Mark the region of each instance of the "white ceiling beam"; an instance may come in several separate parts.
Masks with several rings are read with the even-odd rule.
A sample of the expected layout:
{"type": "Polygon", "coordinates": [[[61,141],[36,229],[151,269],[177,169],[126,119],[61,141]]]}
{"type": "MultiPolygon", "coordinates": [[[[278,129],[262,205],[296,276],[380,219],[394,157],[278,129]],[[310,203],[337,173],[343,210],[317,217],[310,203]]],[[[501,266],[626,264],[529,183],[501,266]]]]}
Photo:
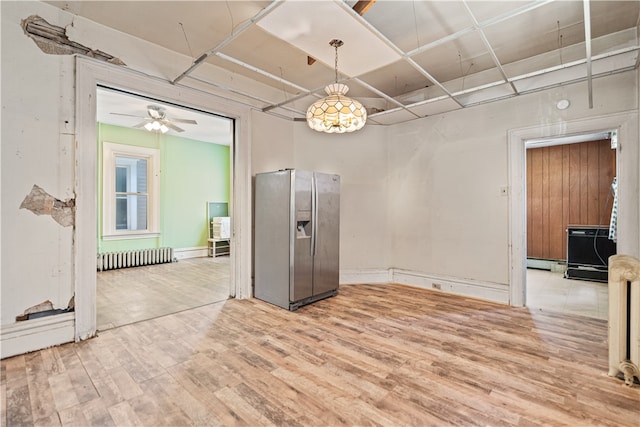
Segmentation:
{"type": "Polygon", "coordinates": [[[275,75],[259,68],[220,52],[217,52],[215,55],[220,58],[227,61],[231,62],[242,67],[269,78],[278,82],[289,86],[299,91],[305,92],[309,92],[309,89],[305,88],[287,80],[281,77],[275,75]]]}
{"type": "Polygon", "coordinates": [[[535,1],[498,16],[488,19],[480,23],[480,27],[483,28],[499,23],[517,16],[531,11],[535,9],[550,3],[552,3],[556,0],[537,0],[535,1]]]}
{"type": "MultiPolygon", "coordinates": [[[[323,97],[315,93],[323,89],[327,86],[325,84],[324,86],[315,88],[311,90],[293,97],[279,103],[270,105],[262,109],[263,112],[266,112],[272,109],[280,107],[289,103],[294,102],[305,97],[310,96],[314,96],[317,98],[323,97]]],[[[342,83],[348,80],[347,78],[342,78],[337,81],[337,83],[342,83]]]]}

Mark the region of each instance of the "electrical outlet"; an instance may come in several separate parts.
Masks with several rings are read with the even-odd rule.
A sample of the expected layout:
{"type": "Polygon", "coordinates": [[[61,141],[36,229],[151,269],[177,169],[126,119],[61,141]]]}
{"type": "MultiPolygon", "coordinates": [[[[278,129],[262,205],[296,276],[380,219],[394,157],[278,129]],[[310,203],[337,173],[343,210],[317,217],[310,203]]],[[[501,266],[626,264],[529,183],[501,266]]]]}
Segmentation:
{"type": "Polygon", "coordinates": [[[432,289],[442,290],[441,289],[441,285],[436,283],[432,283],[432,289]]]}

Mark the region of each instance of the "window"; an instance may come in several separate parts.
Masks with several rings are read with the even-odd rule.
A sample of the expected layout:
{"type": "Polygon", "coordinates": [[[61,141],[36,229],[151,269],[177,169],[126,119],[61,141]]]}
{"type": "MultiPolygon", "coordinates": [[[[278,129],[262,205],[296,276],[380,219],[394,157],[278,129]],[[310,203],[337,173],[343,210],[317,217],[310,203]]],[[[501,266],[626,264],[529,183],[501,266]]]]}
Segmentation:
{"type": "Polygon", "coordinates": [[[103,147],[103,238],[128,238],[157,236],[159,227],[159,150],[141,147],[104,142],[103,147]]]}

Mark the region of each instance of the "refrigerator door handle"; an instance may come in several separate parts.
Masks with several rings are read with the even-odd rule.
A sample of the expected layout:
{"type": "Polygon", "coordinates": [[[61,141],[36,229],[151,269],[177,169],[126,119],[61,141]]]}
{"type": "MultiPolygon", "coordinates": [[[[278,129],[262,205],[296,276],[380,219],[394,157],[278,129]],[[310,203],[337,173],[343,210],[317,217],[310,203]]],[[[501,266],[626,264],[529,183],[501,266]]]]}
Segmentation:
{"type": "Polygon", "coordinates": [[[312,194],[312,225],[311,248],[311,256],[316,256],[317,232],[318,210],[318,206],[317,185],[316,176],[313,172],[312,179],[312,184],[311,188],[312,194]]]}

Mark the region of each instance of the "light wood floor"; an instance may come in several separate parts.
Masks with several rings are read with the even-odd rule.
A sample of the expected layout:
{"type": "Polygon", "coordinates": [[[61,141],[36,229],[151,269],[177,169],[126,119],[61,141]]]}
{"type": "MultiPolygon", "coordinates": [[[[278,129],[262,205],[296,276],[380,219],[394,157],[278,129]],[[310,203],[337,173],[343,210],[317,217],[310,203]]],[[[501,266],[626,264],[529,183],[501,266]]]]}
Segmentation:
{"type": "Polygon", "coordinates": [[[229,256],[184,259],[179,262],[97,272],[97,293],[96,297],[97,313],[97,329],[100,331],[189,309],[227,299],[229,295],[229,256]]]}
{"type": "Polygon", "coordinates": [[[1,367],[2,422],[6,425],[180,426],[184,425],[303,426],[369,425],[388,426],[502,425],[535,426],[637,426],[640,419],[640,389],[626,387],[621,379],[607,377],[607,322],[585,317],[511,307],[399,285],[342,285],[338,296],[289,312],[258,300],[231,300],[109,330],[93,339],[2,360],[1,367]]]}

